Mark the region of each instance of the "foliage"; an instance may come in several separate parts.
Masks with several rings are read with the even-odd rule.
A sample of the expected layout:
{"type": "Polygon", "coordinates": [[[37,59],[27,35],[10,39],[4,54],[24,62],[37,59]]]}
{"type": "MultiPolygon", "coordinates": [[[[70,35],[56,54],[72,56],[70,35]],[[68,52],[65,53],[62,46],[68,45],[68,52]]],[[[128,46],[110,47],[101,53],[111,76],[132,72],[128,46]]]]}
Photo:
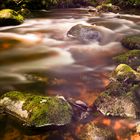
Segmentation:
{"type": "Polygon", "coordinates": [[[40,9],[57,8],[55,7],[59,8],[76,7],[80,7],[82,5],[91,5],[95,6],[96,4],[96,6],[102,4],[110,3],[121,6],[125,7],[128,6],[140,6],[140,0],[0,0],[0,9],[5,8],[11,8],[15,9],[19,7],[26,7],[32,9],[40,9]]]}

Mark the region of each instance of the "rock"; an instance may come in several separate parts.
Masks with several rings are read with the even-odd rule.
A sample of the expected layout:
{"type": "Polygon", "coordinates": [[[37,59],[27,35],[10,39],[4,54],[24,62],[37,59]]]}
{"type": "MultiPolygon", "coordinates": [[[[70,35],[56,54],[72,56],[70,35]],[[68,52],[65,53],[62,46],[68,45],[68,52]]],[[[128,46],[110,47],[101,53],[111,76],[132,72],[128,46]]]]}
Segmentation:
{"type": "Polygon", "coordinates": [[[136,132],[139,133],[140,133],[140,122],[136,127],[136,132]]]}
{"type": "Polygon", "coordinates": [[[23,23],[24,19],[22,15],[21,15],[17,12],[13,10],[9,9],[2,9],[4,10],[0,10],[0,26],[3,26],[16,25],[23,23]]]}
{"type": "Polygon", "coordinates": [[[136,128],[136,132],[139,133],[140,133],[140,123],[138,124],[137,124],[136,128]]]}
{"type": "Polygon", "coordinates": [[[120,11],[121,10],[120,7],[113,5],[110,3],[108,4],[103,4],[96,7],[97,11],[100,12],[114,12],[115,13],[120,11]]]}
{"type": "Polygon", "coordinates": [[[100,41],[102,36],[100,32],[96,30],[93,26],[88,26],[80,24],[74,26],[68,31],[67,36],[81,41],[85,42],[85,43],[97,41],[100,41]]]}
{"type": "Polygon", "coordinates": [[[139,34],[137,35],[133,35],[127,36],[122,39],[122,45],[127,48],[130,49],[140,49],[140,35],[139,34]]]}
{"type": "Polygon", "coordinates": [[[127,80],[131,80],[130,83],[131,81],[133,85],[133,82],[139,81],[140,79],[140,73],[139,73],[136,71],[132,69],[132,68],[125,64],[120,64],[120,66],[119,64],[115,70],[114,70],[112,74],[112,78],[114,78],[114,79],[122,82],[126,82],[127,80]]]}
{"type": "Polygon", "coordinates": [[[18,13],[22,15],[24,17],[31,17],[31,11],[30,10],[26,8],[23,8],[19,10],[18,13]]]}
{"type": "Polygon", "coordinates": [[[130,66],[134,69],[137,69],[140,65],[140,50],[131,50],[127,52],[117,56],[112,59],[118,64],[122,64],[120,63],[126,64],[130,66]]]}
{"type": "Polygon", "coordinates": [[[63,98],[59,96],[52,97],[35,95],[24,93],[19,92],[15,91],[11,91],[3,95],[0,100],[0,107],[2,107],[4,109],[5,113],[9,114],[15,117],[25,123],[26,127],[27,126],[41,127],[54,125],[56,126],[60,126],[68,124],[71,122],[72,114],[73,114],[72,109],[69,103],[63,98]]]}
{"type": "Polygon", "coordinates": [[[105,115],[108,116],[108,115],[113,116],[129,117],[134,118],[139,118],[140,112],[140,103],[139,98],[136,91],[140,86],[140,73],[139,73],[135,71],[130,67],[129,66],[124,64],[120,64],[114,71],[112,74],[111,81],[104,92],[96,99],[95,104],[96,108],[105,115]]]}
{"type": "Polygon", "coordinates": [[[97,124],[91,123],[89,123],[82,127],[82,130],[80,131],[79,138],[81,140],[116,140],[116,136],[112,129],[104,125],[97,124]]]}

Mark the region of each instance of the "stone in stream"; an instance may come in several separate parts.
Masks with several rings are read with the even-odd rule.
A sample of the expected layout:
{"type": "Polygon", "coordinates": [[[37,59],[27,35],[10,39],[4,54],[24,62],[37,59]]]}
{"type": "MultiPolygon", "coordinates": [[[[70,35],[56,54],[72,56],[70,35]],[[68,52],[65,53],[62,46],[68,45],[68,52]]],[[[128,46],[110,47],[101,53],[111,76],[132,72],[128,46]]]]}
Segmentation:
{"type": "Polygon", "coordinates": [[[140,50],[129,50],[131,51],[127,51],[127,52],[117,56],[112,59],[118,64],[122,64],[120,63],[126,64],[130,66],[134,69],[137,69],[140,65],[140,50]]]}
{"type": "Polygon", "coordinates": [[[136,34],[138,35],[131,35],[127,36],[122,39],[122,45],[127,48],[130,49],[140,49],[140,34],[136,34]]]}
{"type": "Polygon", "coordinates": [[[116,6],[117,5],[113,5],[110,3],[108,4],[102,4],[96,7],[98,13],[99,12],[114,12],[115,13],[120,11],[121,10],[120,7],[116,6]]]}
{"type": "Polygon", "coordinates": [[[132,68],[125,64],[120,64],[114,71],[112,74],[111,81],[104,92],[96,99],[95,104],[96,108],[102,113],[107,116],[109,115],[112,116],[128,117],[133,118],[139,118],[140,112],[140,104],[139,95],[137,91],[139,89],[140,85],[140,73],[137,72],[132,69],[132,68]]]}
{"type": "Polygon", "coordinates": [[[100,32],[96,30],[93,26],[88,26],[80,24],[74,26],[68,31],[67,35],[68,37],[76,39],[82,41],[86,43],[89,42],[100,41],[102,36],[100,32]]]}
{"type": "Polygon", "coordinates": [[[102,125],[100,124],[91,123],[87,124],[83,126],[82,127],[80,133],[78,134],[78,138],[81,140],[116,140],[116,136],[112,129],[111,128],[107,126],[102,124],[102,125]]]}
{"type": "Polygon", "coordinates": [[[24,19],[22,15],[21,15],[17,12],[11,9],[2,9],[4,10],[0,10],[0,26],[3,26],[16,25],[23,23],[24,19]]]}
{"type": "Polygon", "coordinates": [[[16,118],[22,121],[26,126],[41,127],[54,125],[55,126],[62,126],[70,123],[72,118],[73,113],[72,108],[68,102],[63,98],[61,96],[57,96],[53,97],[43,96],[28,94],[23,93],[15,91],[11,91],[3,95],[0,99],[0,108],[4,110],[4,112],[15,117],[16,118]]]}

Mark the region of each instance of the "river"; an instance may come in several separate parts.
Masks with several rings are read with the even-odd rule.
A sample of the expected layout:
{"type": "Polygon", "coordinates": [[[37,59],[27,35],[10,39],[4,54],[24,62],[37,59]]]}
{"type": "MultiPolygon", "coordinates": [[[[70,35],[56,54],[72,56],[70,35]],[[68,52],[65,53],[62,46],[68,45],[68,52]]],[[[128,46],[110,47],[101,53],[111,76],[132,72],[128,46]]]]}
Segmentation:
{"type": "MultiPolygon", "coordinates": [[[[90,106],[94,103],[95,100],[108,83],[110,74],[116,66],[113,61],[112,57],[127,51],[120,43],[121,38],[126,35],[140,33],[140,16],[136,15],[113,13],[102,13],[99,17],[99,15],[94,16],[93,13],[89,13],[87,9],[58,9],[50,11],[34,11],[32,16],[22,24],[17,26],[0,27],[0,90],[2,94],[7,91],[16,90],[32,92],[36,94],[48,95],[52,96],[57,95],[61,95],[67,98],[72,98],[76,100],[81,100],[85,102],[90,106]],[[84,43],[67,37],[67,33],[71,27],[78,24],[97,26],[95,27],[102,33],[104,38],[101,43],[97,42],[84,43]]],[[[76,135],[77,123],[72,124],[72,126],[58,130],[38,132],[35,131],[30,133],[26,129],[21,127],[10,118],[7,116],[0,120],[0,128],[1,130],[0,134],[1,140],[76,140],[76,135]]],[[[129,139],[126,133],[128,133],[138,120],[130,120],[114,118],[112,119],[99,115],[85,121],[99,121],[107,125],[110,125],[116,132],[118,140],[129,139]]]]}

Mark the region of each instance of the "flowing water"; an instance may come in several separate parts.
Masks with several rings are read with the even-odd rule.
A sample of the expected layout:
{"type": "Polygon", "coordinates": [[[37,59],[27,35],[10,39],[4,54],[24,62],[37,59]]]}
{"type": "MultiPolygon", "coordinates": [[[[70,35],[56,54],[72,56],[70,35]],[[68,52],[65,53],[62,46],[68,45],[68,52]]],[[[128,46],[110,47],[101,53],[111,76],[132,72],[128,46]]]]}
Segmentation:
{"type": "MultiPolygon", "coordinates": [[[[123,36],[130,34],[136,34],[140,33],[140,16],[138,15],[104,13],[99,16],[95,16],[88,12],[87,9],[62,9],[64,10],[42,11],[36,11],[31,18],[25,20],[25,21],[22,25],[16,26],[1,27],[0,30],[0,90],[2,94],[7,91],[15,90],[32,92],[36,94],[40,93],[43,95],[61,95],[67,98],[72,98],[76,100],[81,100],[85,102],[90,106],[92,105],[97,97],[109,82],[109,76],[111,72],[116,66],[113,62],[112,57],[126,51],[121,45],[120,41],[123,36]],[[72,26],[77,24],[92,25],[100,31],[103,37],[102,42],[96,42],[84,43],[77,40],[74,40],[67,37],[67,33],[72,26]]],[[[59,130],[47,131],[49,130],[35,131],[29,133],[26,129],[21,127],[15,122],[7,116],[1,116],[0,123],[0,140],[76,140],[76,130],[78,125],[76,122],[67,128],[62,128],[59,130]]],[[[129,139],[128,134],[131,128],[136,124],[137,120],[129,120],[114,118],[112,119],[104,117],[101,115],[96,115],[85,121],[90,121],[101,122],[112,127],[117,134],[117,139],[129,139]]],[[[131,139],[134,140],[140,139],[140,137],[133,137],[131,134],[131,139]]]]}

